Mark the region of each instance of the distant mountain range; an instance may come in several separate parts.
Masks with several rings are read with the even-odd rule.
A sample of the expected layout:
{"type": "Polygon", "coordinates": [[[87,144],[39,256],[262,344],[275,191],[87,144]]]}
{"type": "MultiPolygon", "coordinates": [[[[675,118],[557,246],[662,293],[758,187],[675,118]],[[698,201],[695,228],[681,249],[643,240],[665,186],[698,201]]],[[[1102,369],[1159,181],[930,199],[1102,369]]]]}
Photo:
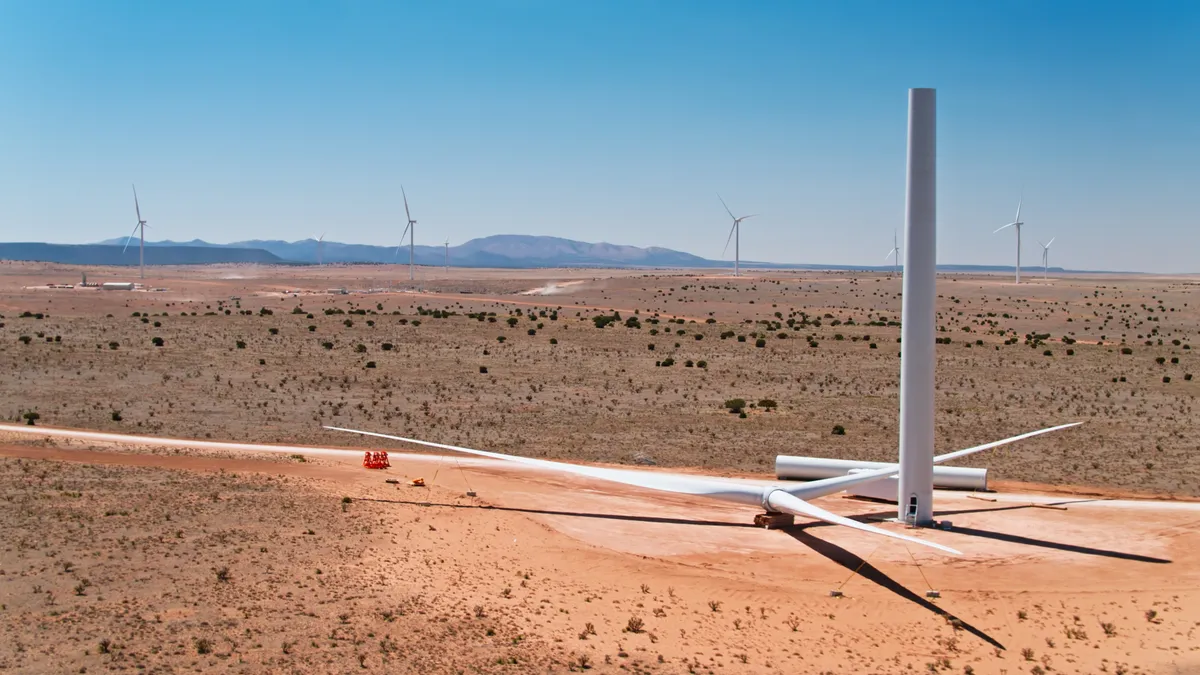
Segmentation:
{"type": "MultiPolygon", "coordinates": [[[[578,267],[712,268],[732,268],[732,261],[707,259],[684,252],[658,247],[643,248],[603,243],[589,243],[556,237],[519,235],[494,235],[471,240],[458,246],[414,246],[414,260],[418,265],[440,266],[446,263],[459,267],[521,268],[578,267]]],[[[147,265],[168,265],[234,263],[279,264],[315,264],[318,260],[318,242],[313,239],[290,242],[278,240],[249,240],[219,245],[197,239],[184,242],[166,241],[146,242],[145,258],[147,265]]],[[[0,243],[0,259],[87,265],[138,265],[138,252],[136,242],[123,251],[127,238],[121,237],[92,244],[74,245],[35,243],[0,243]]],[[[390,264],[408,262],[408,247],[387,247],[324,241],[320,259],[325,263],[390,264]]],[[[743,267],[782,269],[884,271],[892,269],[890,265],[873,266],[769,263],[743,260],[743,267]]],[[[949,272],[1013,272],[1012,266],[939,265],[939,270],[949,272]]],[[[1055,267],[1050,270],[1060,274],[1064,269],[1055,267]]]]}

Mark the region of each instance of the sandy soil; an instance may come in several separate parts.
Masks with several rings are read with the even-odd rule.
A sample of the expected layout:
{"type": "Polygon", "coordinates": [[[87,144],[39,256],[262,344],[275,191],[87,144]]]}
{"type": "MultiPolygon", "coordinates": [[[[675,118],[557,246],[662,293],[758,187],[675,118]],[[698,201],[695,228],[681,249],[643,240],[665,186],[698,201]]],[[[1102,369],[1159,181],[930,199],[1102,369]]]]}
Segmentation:
{"type": "MultiPolygon", "coordinates": [[[[762,473],[779,453],[884,460],[896,457],[899,362],[899,281],[884,275],[774,272],[738,278],[672,271],[423,269],[422,294],[399,283],[407,270],[393,266],[149,268],[147,284],[161,293],[44,288],[50,282],[76,282],[82,269],[0,262],[0,415],[15,422],[32,409],[44,424],[175,436],[305,444],[361,443],[319,429],[328,422],[534,456],[762,473]],[[751,407],[745,420],[727,413],[722,404],[731,398],[779,403],[771,413],[751,407]],[[615,309],[623,318],[601,330],[591,319],[615,309]],[[639,328],[624,325],[635,310],[639,328]],[[552,287],[555,295],[525,295],[552,287]]],[[[970,460],[988,465],[996,479],[1200,497],[1200,463],[1195,460],[1200,417],[1193,408],[1200,385],[1192,343],[1200,327],[1195,278],[1069,276],[1015,286],[999,276],[953,276],[939,278],[939,322],[950,344],[939,345],[937,444],[943,452],[1067,421],[1086,421],[1079,429],[1022,443],[970,460]]],[[[131,269],[86,269],[92,282],[130,278],[131,269]]]]}
{"type": "MultiPolygon", "coordinates": [[[[939,516],[954,521],[953,530],[920,533],[965,551],[960,559],[820,523],[771,532],[748,526],[752,510],[544,474],[516,474],[487,461],[457,462],[424,455],[395,454],[389,472],[363,470],[354,459],[200,451],[164,444],[148,447],[7,435],[0,442],[0,479],[8,506],[0,512],[5,535],[0,578],[0,671],[29,672],[229,670],[235,672],[563,672],[588,666],[597,672],[978,672],[1194,672],[1200,665],[1200,567],[1189,554],[1200,542],[1200,504],[1001,494],[939,493],[939,516]],[[387,482],[425,476],[427,489],[387,482]]],[[[819,501],[827,508],[872,519],[892,512],[886,505],[833,496],[819,501]]]]}

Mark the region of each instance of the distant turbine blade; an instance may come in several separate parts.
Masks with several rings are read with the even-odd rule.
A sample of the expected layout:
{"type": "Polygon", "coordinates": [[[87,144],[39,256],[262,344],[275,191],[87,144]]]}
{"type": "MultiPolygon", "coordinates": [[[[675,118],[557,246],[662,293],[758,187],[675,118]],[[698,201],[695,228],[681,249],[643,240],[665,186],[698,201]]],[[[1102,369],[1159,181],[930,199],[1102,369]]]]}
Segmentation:
{"type": "Polygon", "coordinates": [[[724,207],[731,218],[732,219],[737,220],[736,216],[734,216],[728,206],[724,202],[722,197],[718,193],[718,197],[724,207]]]}
{"type": "Polygon", "coordinates": [[[752,214],[745,216],[735,219],[739,222],[743,221],[743,220],[758,216],[760,214],[752,214]]]}
{"type": "Polygon", "coordinates": [[[127,238],[125,246],[123,248],[122,253],[123,255],[128,248],[133,236],[137,233],[138,228],[141,224],[140,222],[135,225],[131,233],[127,238]]]}
{"type": "Polygon", "coordinates": [[[1016,224],[1015,221],[1014,223],[1010,223],[1003,226],[995,230],[993,233],[997,233],[1003,230],[1016,224]]]}
{"type": "Polygon", "coordinates": [[[723,249],[721,256],[723,259],[726,254],[729,245],[732,240],[733,235],[737,227],[737,220],[731,228],[730,233],[725,246],[723,249]]]}
{"type": "Polygon", "coordinates": [[[1057,237],[1055,237],[1051,239],[1045,246],[1047,249],[1052,245],[1056,238],[1057,237]]]}
{"type": "Polygon", "coordinates": [[[888,252],[885,257],[885,261],[892,257],[893,255],[898,253],[898,249],[894,248],[888,252]]]}
{"type": "Polygon", "coordinates": [[[139,206],[135,185],[130,184],[133,189],[133,193],[135,200],[135,208],[137,215],[138,220],[140,224],[142,219],[140,215],[140,204],[139,206]]]}
{"type": "Polygon", "coordinates": [[[405,191],[402,185],[402,194],[404,202],[406,213],[406,217],[407,221],[411,224],[412,220],[407,201],[405,191]]]}

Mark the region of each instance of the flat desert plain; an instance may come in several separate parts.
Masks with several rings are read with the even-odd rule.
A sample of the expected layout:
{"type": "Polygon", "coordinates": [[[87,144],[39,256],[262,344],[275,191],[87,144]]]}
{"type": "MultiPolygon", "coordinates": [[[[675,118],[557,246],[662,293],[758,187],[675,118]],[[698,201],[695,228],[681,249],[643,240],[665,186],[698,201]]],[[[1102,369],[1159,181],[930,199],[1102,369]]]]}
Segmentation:
{"type": "MultiPolygon", "coordinates": [[[[938,512],[954,529],[918,533],[964,551],[958,558],[818,523],[771,532],[748,527],[751,510],[463,460],[397,453],[387,472],[365,470],[351,457],[194,449],[184,439],[411,451],[321,429],[326,423],[523,455],[767,479],[776,454],[894,460],[897,434],[900,283],[883,273],[752,272],[741,278],[691,271],[421,269],[415,285],[400,266],[148,268],[145,291],[50,288],[51,284],[135,280],[136,270],[5,263],[0,268],[0,413],[27,432],[26,413],[40,426],[162,437],[152,445],[0,431],[0,479],[4,484],[0,668],[18,671],[449,672],[1043,672],[1195,672],[1200,666],[1200,568],[1188,554],[1200,541],[1200,463],[1196,456],[1196,278],[1070,275],[1016,285],[998,276],[945,275],[938,282],[937,446],[940,453],[1074,420],[1085,425],[974,456],[967,464],[989,467],[998,494],[938,493],[938,512]],[[725,402],[741,398],[745,415],[731,414],[725,402]]],[[[894,511],[886,505],[832,496],[818,502],[832,511],[876,519],[894,511]]]]}

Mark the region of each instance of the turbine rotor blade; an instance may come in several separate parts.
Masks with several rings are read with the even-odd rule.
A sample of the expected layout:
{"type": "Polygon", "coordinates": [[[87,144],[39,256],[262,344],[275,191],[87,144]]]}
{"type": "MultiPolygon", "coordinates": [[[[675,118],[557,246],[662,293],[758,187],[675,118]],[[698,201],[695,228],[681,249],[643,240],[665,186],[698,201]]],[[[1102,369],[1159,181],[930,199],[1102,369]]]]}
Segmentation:
{"type": "Polygon", "coordinates": [[[133,193],[135,200],[135,209],[139,223],[143,220],[140,215],[140,204],[139,206],[135,185],[130,185],[133,189],[133,193]]]}
{"type": "Polygon", "coordinates": [[[910,536],[886,530],[851,519],[825,510],[780,490],[776,490],[768,496],[767,501],[770,508],[782,512],[814,519],[829,523],[925,546],[955,555],[962,555],[960,551],[946,546],[910,536]]]}
{"type": "Polygon", "coordinates": [[[758,216],[760,214],[751,214],[735,219],[739,222],[743,221],[743,220],[758,216]]]}
{"type": "Polygon", "coordinates": [[[1016,224],[1017,223],[1013,222],[1005,225],[995,230],[993,233],[997,233],[1003,230],[1016,224]]]}
{"type": "Polygon", "coordinates": [[[734,216],[729,208],[723,200],[723,199],[718,192],[718,197],[722,204],[725,209],[731,218],[735,220],[738,219],[734,216]]]}
{"type": "Polygon", "coordinates": [[[122,254],[124,254],[128,248],[133,236],[137,233],[139,225],[141,225],[140,221],[138,224],[136,224],[127,239],[125,246],[123,247],[122,254]]]}
{"type": "Polygon", "coordinates": [[[1023,195],[1019,202],[1019,203],[1016,215],[1014,222],[1020,222],[1020,214],[1023,203],[1023,195]]]}
{"type": "Polygon", "coordinates": [[[1057,237],[1053,237],[1044,247],[1048,249],[1054,242],[1056,238],[1057,237]]]}
{"type": "Polygon", "coordinates": [[[737,227],[737,221],[735,220],[733,227],[731,227],[730,233],[727,239],[727,243],[723,249],[721,256],[723,259],[726,254],[729,245],[732,240],[733,234],[737,227]]]}
{"type": "Polygon", "coordinates": [[[412,222],[411,216],[408,205],[405,191],[402,185],[402,195],[404,202],[406,213],[406,219],[411,226],[412,222]]]}

